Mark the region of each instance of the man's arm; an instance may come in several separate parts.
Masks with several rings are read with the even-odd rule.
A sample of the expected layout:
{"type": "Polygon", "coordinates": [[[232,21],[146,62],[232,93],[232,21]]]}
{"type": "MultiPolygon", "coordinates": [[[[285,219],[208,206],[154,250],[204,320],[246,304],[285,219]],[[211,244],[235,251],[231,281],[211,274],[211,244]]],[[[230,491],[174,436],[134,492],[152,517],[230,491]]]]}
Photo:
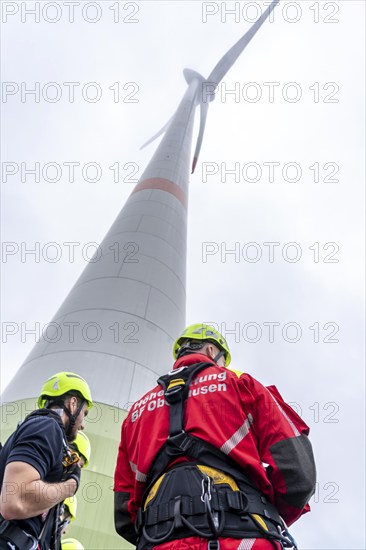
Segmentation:
{"type": "Polygon", "coordinates": [[[267,464],[267,476],[273,487],[276,505],[281,515],[289,525],[301,516],[304,512],[309,510],[307,504],[315,490],[316,474],[315,464],[311,445],[307,436],[309,429],[299,416],[282,399],[275,387],[268,389],[252,378],[249,384],[255,397],[256,406],[254,427],[258,440],[259,453],[262,461],[267,464]]]}
{"type": "Polygon", "coordinates": [[[5,469],[3,483],[0,498],[0,514],[7,520],[19,520],[34,517],[47,511],[58,503],[63,501],[65,498],[73,496],[77,489],[77,481],[73,478],[63,482],[57,483],[47,483],[41,480],[39,472],[32,466],[24,462],[15,461],[7,464],[5,469]]]}

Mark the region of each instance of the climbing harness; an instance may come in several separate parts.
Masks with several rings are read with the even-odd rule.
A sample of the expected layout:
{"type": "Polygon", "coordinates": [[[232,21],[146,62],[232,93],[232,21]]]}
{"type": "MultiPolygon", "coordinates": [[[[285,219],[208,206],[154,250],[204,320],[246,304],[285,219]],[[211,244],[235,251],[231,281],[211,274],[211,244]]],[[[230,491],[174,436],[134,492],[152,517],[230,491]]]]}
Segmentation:
{"type": "Polygon", "coordinates": [[[159,378],[158,383],[164,388],[164,395],[170,411],[169,436],[157,455],[150,470],[142,505],[138,510],[135,527],[139,537],[138,549],[149,549],[156,545],[167,541],[196,535],[208,539],[208,549],[213,550],[219,549],[219,537],[246,538],[264,538],[282,543],[283,548],[296,548],[296,543],[289,534],[285,525],[277,510],[254,485],[233,460],[209,443],[186,432],[184,428],[184,416],[185,404],[193,378],[202,370],[212,366],[212,362],[203,362],[187,367],[180,367],[159,378]],[[189,461],[174,463],[183,457],[189,461]]]}

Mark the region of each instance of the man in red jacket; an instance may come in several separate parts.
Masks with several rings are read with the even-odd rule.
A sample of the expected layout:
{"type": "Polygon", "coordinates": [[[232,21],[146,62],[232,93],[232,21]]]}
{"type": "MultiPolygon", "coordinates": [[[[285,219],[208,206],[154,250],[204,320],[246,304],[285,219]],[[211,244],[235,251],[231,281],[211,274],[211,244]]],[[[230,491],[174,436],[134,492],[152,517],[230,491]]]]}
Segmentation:
{"type": "Polygon", "coordinates": [[[178,550],[183,549],[259,550],[294,547],[294,541],[288,533],[285,522],[290,525],[309,509],[308,502],[315,489],[315,466],[310,442],[307,437],[309,429],[291,407],[285,403],[274,386],[266,388],[249,375],[228,368],[231,358],[226,340],[211,326],[198,324],[189,326],[175,342],[173,352],[176,359],[172,371],[158,380],[158,385],[133,405],[122,426],[122,433],[115,473],[115,524],[117,533],[140,549],[178,550]]]}

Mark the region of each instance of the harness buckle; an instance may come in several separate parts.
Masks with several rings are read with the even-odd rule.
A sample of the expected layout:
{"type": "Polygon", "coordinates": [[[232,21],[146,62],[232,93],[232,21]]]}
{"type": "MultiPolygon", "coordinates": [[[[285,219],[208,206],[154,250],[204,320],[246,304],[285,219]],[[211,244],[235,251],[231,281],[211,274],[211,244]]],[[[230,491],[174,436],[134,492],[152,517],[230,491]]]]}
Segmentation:
{"type": "Polygon", "coordinates": [[[182,399],[182,392],[186,386],[184,379],[180,378],[176,379],[172,379],[164,393],[164,397],[169,405],[173,404],[182,399]]]}
{"type": "Polygon", "coordinates": [[[186,454],[191,444],[191,443],[185,431],[184,430],[174,435],[169,436],[167,442],[169,451],[167,452],[172,456],[181,455],[182,453],[186,454]]]}
{"type": "Polygon", "coordinates": [[[66,468],[67,468],[76,463],[79,462],[80,458],[79,454],[75,451],[72,451],[68,450],[62,460],[62,465],[66,468]]]}
{"type": "Polygon", "coordinates": [[[248,512],[249,508],[249,500],[245,493],[241,491],[239,491],[238,494],[242,508],[241,511],[241,513],[245,514],[248,512]]]}

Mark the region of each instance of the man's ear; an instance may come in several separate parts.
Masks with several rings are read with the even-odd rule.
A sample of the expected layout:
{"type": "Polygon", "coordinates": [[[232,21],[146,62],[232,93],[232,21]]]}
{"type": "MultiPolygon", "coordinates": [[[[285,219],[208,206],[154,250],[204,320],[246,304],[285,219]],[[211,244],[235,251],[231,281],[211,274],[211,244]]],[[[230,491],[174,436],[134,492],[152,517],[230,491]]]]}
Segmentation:
{"type": "Polygon", "coordinates": [[[77,407],[77,398],[75,396],[71,396],[69,400],[69,407],[68,407],[71,413],[73,413],[74,409],[75,411],[77,407]]]}
{"type": "Polygon", "coordinates": [[[212,344],[208,344],[206,350],[206,354],[212,359],[216,356],[216,352],[213,345],[212,344]]]}

